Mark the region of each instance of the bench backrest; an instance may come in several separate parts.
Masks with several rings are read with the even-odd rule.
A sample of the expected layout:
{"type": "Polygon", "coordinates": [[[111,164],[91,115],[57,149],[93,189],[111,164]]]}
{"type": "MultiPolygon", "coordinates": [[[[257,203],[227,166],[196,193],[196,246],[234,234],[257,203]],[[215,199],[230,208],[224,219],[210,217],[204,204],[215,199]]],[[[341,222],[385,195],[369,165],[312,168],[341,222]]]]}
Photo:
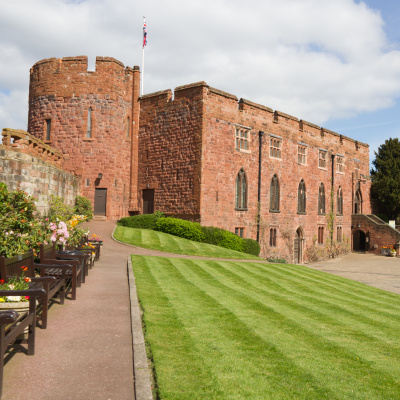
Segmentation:
{"type": "Polygon", "coordinates": [[[56,258],[55,253],[55,245],[52,243],[48,244],[40,244],[40,262],[44,262],[44,260],[49,259],[54,259],[56,258]]]}
{"type": "Polygon", "coordinates": [[[22,275],[24,271],[23,271],[22,267],[27,267],[27,271],[25,272],[25,276],[31,277],[35,277],[34,264],[34,260],[33,251],[31,250],[26,253],[7,258],[0,256],[0,279],[7,280],[7,276],[18,276],[22,275]]]}

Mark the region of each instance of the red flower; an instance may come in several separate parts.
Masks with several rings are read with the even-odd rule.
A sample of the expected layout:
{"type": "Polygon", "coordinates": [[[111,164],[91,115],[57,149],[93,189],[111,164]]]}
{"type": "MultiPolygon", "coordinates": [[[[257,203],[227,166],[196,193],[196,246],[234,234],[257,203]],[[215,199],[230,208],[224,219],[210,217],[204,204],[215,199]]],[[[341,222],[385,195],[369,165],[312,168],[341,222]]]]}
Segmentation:
{"type": "Polygon", "coordinates": [[[0,284],[4,284],[4,280],[2,279],[0,279],[0,284]]]}
{"type": "Polygon", "coordinates": [[[28,300],[29,300],[29,296],[25,296],[25,299],[28,300]]]}
{"type": "Polygon", "coordinates": [[[25,273],[28,269],[28,267],[24,266],[22,266],[21,268],[25,273]]]}

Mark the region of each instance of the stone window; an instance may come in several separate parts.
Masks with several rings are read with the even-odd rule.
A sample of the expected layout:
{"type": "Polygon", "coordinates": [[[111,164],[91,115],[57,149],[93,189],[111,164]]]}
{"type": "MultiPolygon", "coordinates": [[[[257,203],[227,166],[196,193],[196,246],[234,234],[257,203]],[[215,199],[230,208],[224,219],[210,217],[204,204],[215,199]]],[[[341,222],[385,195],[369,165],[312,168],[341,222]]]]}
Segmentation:
{"type": "Polygon", "coordinates": [[[327,169],[327,151],[320,149],[319,150],[319,165],[318,163],[319,168],[327,169]]]}
{"type": "Polygon", "coordinates": [[[275,212],[279,211],[280,201],[280,194],[279,181],[277,175],[275,174],[272,179],[271,181],[270,190],[270,211],[275,212]]]}
{"type": "Polygon", "coordinates": [[[339,173],[344,173],[344,157],[338,155],[336,158],[336,171],[339,173]]]}
{"type": "Polygon", "coordinates": [[[271,247],[276,247],[277,243],[277,228],[270,228],[270,239],[269,243],[271,247]]]}
{"type": "Polygon", "coordinates": [[[51,139],[51,119],[47,119],[45,120],[46,126],[45,141],[50,141],[51,139]]]}
{"type": "Polygon", "coordinates": [[[90,139],[91,137],[92,139],[92,109],[90,106],[88,110],[87,123],[87,127],[86,138],[90,139]]]}
{"type": "Polygon", "coordinates": [[[129,139],[130,137],[130,128],[131,130],[130,123],[130,118],[128,115],[127,119],[126,134],[126,138],[129,139]]]}
{"type": "Polygon", "coordinates": [[[90,182],[89,178],[87,178],[85,184],[86,187],[89,187],[90,186],[90,182]]]}
{"type": "Polygon", "coordinates": [[[235,131],[235,137],[236,149],[239,150],[243,150],[247,151],[250,150],[249,142],[250,138],[250,131],[246,129],[241,128],[237,128],[235,131]]]}
{"type": "Polygon", "coordinates": [[[235,227],[235,234],[240,237],[243,238],[244,236],[244,228],[242,227],[235,227]]]}
{"type": "Polygon", "coordinates": [[[270,139],[270,157],[275,158],[281,159],[282,139],[280,138],[275,137],[271,136],[270,139]]]}
{"type": "Polygon", "coordinates": [[[298,189],[298,213],[305,214],[306,212],[306,188],[304,180],[302,179],[299,184],[298,189]]]}
{"type": "Polygon", "coordinates": [[[319,188],[318,203],[318,214],[325,214],[325,194],[324,185],[325,184],[321,183],[319,188]]]}
{"type": "Polygon", "coordinates": [[[342,215],[343,213],[343,198],[342,189],[340,185],[337,192],[337,214],[342,215]]]}
{"type": "Polygon", "coordinates": [[[337,242],[340,243],[342,242],[342,228],[343,227],[339,226],[337,228],[337,242]]]}
{"type": "Polygon", "coordinates": [[[298,164],[305,165],[306,163],[306,150],[307,152],[306,146],[298,144],[298,164]]]}
{"type": "Polygon", "coordinates": [[[324,242],[324,228],[325,227],[321,226],[319,227],[318,228],[318,244],[323,244],[324,242]]]}
{"type": "Polygon", "coordinates": [[[243,167],[241,169],[237,175],[236,182],[236,186],[235,205],[236,209],[242,210],[246,210],[247,208],[247,188],[246,175],[243,167]]]}

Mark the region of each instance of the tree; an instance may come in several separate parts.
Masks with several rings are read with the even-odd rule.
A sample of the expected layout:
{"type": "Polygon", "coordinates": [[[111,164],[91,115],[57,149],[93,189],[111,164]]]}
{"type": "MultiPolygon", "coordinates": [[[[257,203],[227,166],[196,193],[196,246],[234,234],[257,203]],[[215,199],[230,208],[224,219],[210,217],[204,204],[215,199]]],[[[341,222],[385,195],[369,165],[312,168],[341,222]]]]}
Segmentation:
{"type": "Polygon", "coordinates": [[[374,168],[371,169],[372,187],[372,197],[378,202],[379,206],[391,219],[395,219],[400,213],[400,141],[396,138],[394,139],[390,138],[378,148],[378,152],[375,152],[375,159],[372,163],[374,168]]]}

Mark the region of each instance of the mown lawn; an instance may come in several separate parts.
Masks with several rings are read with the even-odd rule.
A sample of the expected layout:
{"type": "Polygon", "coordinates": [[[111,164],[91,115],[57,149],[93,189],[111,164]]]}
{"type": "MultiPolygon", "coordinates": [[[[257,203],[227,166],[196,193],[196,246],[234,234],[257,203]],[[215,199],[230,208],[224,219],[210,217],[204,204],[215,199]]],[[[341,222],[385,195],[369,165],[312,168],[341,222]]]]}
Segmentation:
{"type": "Polygon", "coordinates": [[[250,259],[261,260],[260,258],[253,255],[231,250],[208,244],[195,242],[168,234],[156,231],[144,229],[130,228],[121,226],[117,226],[114,234],[114,238],[122,242],[141,247],[153,250],[168,252],[176,254],[183,254],[195,256],[203,256],[213,258],[240,259],[250,259]]]}
{"type": "Polygon", "coordinates": [[[131,256],[140,301],[144,311],[145,336],[150,356],[153,360],[158,399],[274,399],[370,399],[400,399],[400,296],[301,266],[249,263],[237,261],[213,261],[131,256]]]}

